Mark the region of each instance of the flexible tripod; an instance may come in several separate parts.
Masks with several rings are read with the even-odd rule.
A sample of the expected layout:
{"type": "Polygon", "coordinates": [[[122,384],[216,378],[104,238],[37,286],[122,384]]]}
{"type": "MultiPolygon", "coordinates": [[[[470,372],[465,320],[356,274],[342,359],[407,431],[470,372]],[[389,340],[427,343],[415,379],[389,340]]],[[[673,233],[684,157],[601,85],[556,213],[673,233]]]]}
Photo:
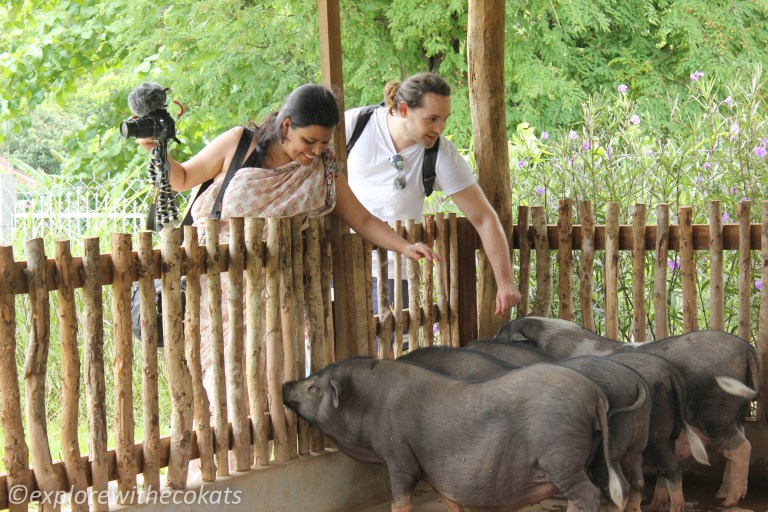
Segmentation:
{"type": "Polygon", "coordinates": [[[162,139],[152,151],[149,167],[149,181],[155,188],[152,203],[147,221],[147,229],[151,230],[160,231],[168,225],[175,226],[179,220],[179,209],[175,201],[175,194],[171,188],[169,180],[170,164],[167,157],[168,139],[162,139]]]}

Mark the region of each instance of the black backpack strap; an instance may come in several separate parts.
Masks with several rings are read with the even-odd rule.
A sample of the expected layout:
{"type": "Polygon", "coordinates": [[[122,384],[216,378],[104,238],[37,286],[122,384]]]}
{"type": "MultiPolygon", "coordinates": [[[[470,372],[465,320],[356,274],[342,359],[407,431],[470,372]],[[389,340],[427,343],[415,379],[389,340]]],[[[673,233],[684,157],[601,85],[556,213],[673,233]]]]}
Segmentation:
{"type": "MultiPolygon", "coordinates": [[[[245,127],[225,177],[222,183],[211,211],[209,218],[214,219],[221,219],[221,211],[224,194],[230,182],[236,173],[241,167],[248,149],[253,139],[253,134],[251,130],[245,127]]],[[[256,158],[256,166],[261,165],[261,158],[256,158]]]]}
{"type": "Polygon", "coordinates": [[[425,153],[422,168],[422,180],[426,197],[429,197],[433,191],[436,174],[436,162],[439,146],[440,139],[438,138],[433,146],[425,150],[425,153]]]}
{"type": "Polygon", "coordinates": [[[362,108],[357,120],[352,134],[346,144],[347,154],[349,154],[365,128],[375,110],[381,106],[385,106],[384,102],[377,105],[370,105],[362,108]]]}

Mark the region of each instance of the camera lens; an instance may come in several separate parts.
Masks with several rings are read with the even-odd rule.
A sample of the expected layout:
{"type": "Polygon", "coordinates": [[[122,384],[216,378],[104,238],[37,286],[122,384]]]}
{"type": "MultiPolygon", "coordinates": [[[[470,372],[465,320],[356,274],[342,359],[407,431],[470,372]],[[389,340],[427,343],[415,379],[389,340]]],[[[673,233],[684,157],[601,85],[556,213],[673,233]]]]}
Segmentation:
{"type": "Polygon", "coordinates": [[[125,138],[135,137],[140,138],[155,138],[155,123],[153,119],[145,117],[141,118],[131,119],[130,120],[122,122],[120,126],[120,133],[125,138]]]}

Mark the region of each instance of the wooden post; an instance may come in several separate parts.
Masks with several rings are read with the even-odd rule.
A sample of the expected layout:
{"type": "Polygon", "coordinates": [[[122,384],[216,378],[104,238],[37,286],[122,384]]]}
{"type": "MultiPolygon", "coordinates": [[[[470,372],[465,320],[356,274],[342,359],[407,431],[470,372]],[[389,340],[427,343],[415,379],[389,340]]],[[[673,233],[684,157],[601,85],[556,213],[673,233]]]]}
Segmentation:
{"type": "Polygon", "coordinates": [[[137,465],[133,454],[135,422],[133,411],[133,387],[132,383],[133,355],[130,309],[130,298],[132,282],[130,275],[133,264],[131,238],[130,234],[113,234],[111,241],[113,276],[113,300],[112,304],[114,347],[114,362],[113,366],[116,419],[116,466],[118,477],[118,504],[123,505],[136,503],[136,483],[137,465]]]}
{"type": "Polygon", "coordinates": [[[606,337],[616,340],[619,336],[618,301],[618,279],[620,204],[616,202],[609,202],[607,208],[605,235],[605,262],[604,273],[605,293],[606,337]]]}
{"type": "Polygon", "coordinates": [[[591,203],[587,201],[580,201],[578,205],[579,219],[581,226],[582,239],[581,244],[581,265],[579,269],[580,288],[579,293],[583,327],[591,331],[595,331],[594,315],[592,298],[593,292],[593,274],[595,238],[595,221],[591,203]]]}
{"type": "MultiPolygon", "coordinates": [[[[419,295],[421,286],[419,268],[419,261],[408,259],[406,261],[406,273],[408,285],[408,324],[409,350],[413,350],[419,347],[419,334],[418,330],[422,320],[420,316],[420,299],[419,295]]],[[[406,222],[406,238],[412,244],[417,242],[416,231],[416,224],[414,219],[408,219],[406,222]]]]}
{"type": "Polygon", "coordinates": [[[367,329],[366,332],[367,350],[369,355],[375,356],[377,352],[376,343],[376,324],[375,319],[372,314],[373,308],[373,279],[372,264],[373,244],[367,240],[363,240],[363,259],[365,282],[365,301],[366,305],[365,310],[366,325],[367,329]]]}
{"type": "Polygon", "coordinates": [[[217,468],[217,476],[229,476],[229,454],[230,436],[229,431],[224,349],[223,322],[222,317],[223,301],[221,283],[221,254],[219,244],[220,220],[208,218],[206,222],[206,258],[208,293],[208,302],[210,321],[210,345],[213,379],[213,407],[216,462],[217,468]]]}
{"type": "MultiPolygon", "coordinates": [[[[35,478],[38,488],[44,492],[50,492],[52,497],[60,492],[59,483],[53,468],[48,438],[45,395],[50,336],[50,304],[46,284],[46,257],[44,251],[44,241],[40,238],[26,241],[27,263],[26,274],[30,306],[30,327],[24,367],[25,409],[30,446],[31,465],[34,470],[35,478]]],[[[41,508],[43,512],[60,509],[59,499],[41,501],[41,508]]]]}
{"type": "Polygon", "coordinates": [[[737,213],[739,221],[739,253],[738,258],[739,280],[739,309],[737,331],[737,335],[743,339],[749,341],[751,337],[751,293],[752,295],[750,227],[751,202],[747,200],[741,200],[737,206],[737,213]]]}
{"type": "Polygon", "coordinates": [[[353,286],[351,296],[353,300],[353,306],[350,310],[354,321],[351,331],[353,335],[352,349],[356,355],[370,355],[367,339],[368,329],[368,322],[371,312],[367,307],[370,294],[366,285],[364,246],[363,238],[356,234],[345,235],[345,244],[348,248],[351,264],[350,268],[353,286]]]}
{"type": "Polygon", "coordinates": [[[86,512],[88,508],[87,500],[81,498],[86,497],[87,481],[78,439],[78,431],[80,384],[80,361],[77,340],[78,325],[74,293],[74,269],[69,241],[58,240],[55,246],[56,275],[57,279],[57,294],[59,305],[57,312],[61,345],[62,371],[61,412],[61,434],[62,454],[68,482],[68,488],[72,490],[70,498],[71,509],[76,512],[86,512]]]}
{"type": "MultiPolygon", "coordinates": [[[[307,298],[307,305],[309,312],[309,369],[311,374],[328,364],[332,361],[326,359],[324,317],[321,276],[321,262],[320,231],[325,229],[319,219],[310,219],[305,248],[305,257],[304,276],[306,280],[307,298]]],[[[319,452],[324,450],[324,437],[321,431],[315,427],[310,428],[310,451],[319,452]]]]}
{"type": "Polygon", "coordinates": [[[191,377],[193,393],[193,412],[195,420],[196,436],[199,453],[200,468],[202,481],[207,482],[214,481],[216,477],[216,471],[214,459],[213,432],[211,425],[210,404],[203,380],[201,358],[201,343],[200,320],[201,294],[200,275],[204,265],[204,255],[198,243],[198,232],[196,227],[190,226],[184,226],[184,249],[186,265],[186,306],[184,322],[186,343],[185,351],[191,377]]]}
{"type": "Polygon", "coordinates": [[[683,306],[683,324],[684,332],[689,332],[698,330],[698,319],[696,295],[696,280],[697,278],[695,264],[693,245],[692,224],[692,214],[691,207],[685,206],[680,206],[678,210],[679,236],[682,284],[683,306]]]}
{"type": "Polygon", "coordinates": [[[225,350],[225,372],[227,376],[227,397],[233,436],[233,453],[236,472],[248,471],[250,467],[250,432],[245,394],[245,378],[243,372],[244,345],[243,280],[245,249],[244,234],[244,219],[240,217],[233,217],[228,219],[229,225],[229,265],[227,274],[229,281],[229,294],[227,299],[229,318],[229,338],[225,350]]]}
{"type": "MultiPolygon", "coordinates": [[[[423,321],[424,346],[432,346],[434,343],[434,333],[433,329],[434,321],[433,307],[434,297],[434,263],[430,260],[423,260],[422,265],[423,299],[422,317],[423,321]]],[[[428,247],[434,249],[434,216],[425,216],[423,223],[423,243],[428,247]]]]}
{"type": "Polygon", "coordinates": [[[437,266],[437,290],[436,292],[439,316],[438,320],[440,335],[440,345],[445,346],[451,346],[450,321],[449,292],[448,294],[449,280],[449,267],[450,265],[448,247],[448,232],[444,215],[438,212],[435,216],[436,239],[435,242],[437,252],[442,255],[443,259],[437,266]]]}
{"type": "Polygon", "coordinates": [[[530,266],[531,256],[529,232],[529,206],[518,206],[518,224],[519,250],[519,276],[518,285],[521,296],[521,300],[517,308],[518,312],[518,319],[528,315],[529,306],[530,284],[530,266]]]}
{"type": "MultiPolygon", "coordinates": [[[[760,389],[764,390],[768,389],[768,349],[768,200],[763,200],[762,205],[761,238],[762,245],[761,254],[761,274],[762,288],[760,292],[760,302],[758,327],[757,346],[762,372],[762,380],[760,384],[760,389]]],[[[768,399],[764,393],[758,403],[757,420],[763,422],[768,421],[768,399]]]]}
{"type": "Polygon", "coordinates": [[[666,339],[669,335],[669,324],[667,300],[667,273],[668,267],[667,260],[668,256],[669,234],[669,204],[658,204],[657,210],[656,254],[654,264],[654,289],[653,293],[655,340],[666,339]]]}
{"type": "Polygon", "coordinates": [[[455,289],[452,283],[452,289],[456,290],[458,296],[456,321],[457,325],[457,339],[460,345],[464,345],[478,337],[477,276],[475,269],[477,257],[476,247],[478,246],[476,232],[473,226],[465,219],[456,220],[455,242],[452,247],[456,256],[457,268],[455,274],[455,289]],[[460,239],[463,243],[459,244],[460,239]]]}
{"type": "MultiPolygon", "coordinates": [[[[497,214],[506,235],[507,246],[511,248],[512,221],[507,130],[506,122],[504,62],[505,0],[470,0],[468,6],[467,51],[469,92],[473,131],[474,154],[478,172],[478,182],[497,214]]],[[[492,268],[485,251],[481,247],[477,259],[477,297],[479,336],[494,335],[509,319],[509,315],[499,317],[495,315],[497,287],[492,268]]]]}
{"type": "MultiPolygon", "coordinates": [[[[283,355],[282,383],[297,379],[296,368],[295,338],[297,334],[294,324],[293,299],[294,294],[291,255],[291,249],[290,218],[282,218],[278,220],[279,232],[279,258],[278,269],[280,277],[279,296],[280,321],[283,355]]],[[[287,429],[289,457],[297,457],[297,417],[293,409],[286,409],[285,413],[287,429]]]]}
{"type": "MultiPolygon", "coordinates": [[[[450,313],[450,333],[451,345],[455,347],[460,346],[461,342],[459,331],[459,281],[458,276],[460,271],[459,266],[457,217],[455,213],[449,213],[447,222],[448,236],[448,258],[450,275],[448,296],[450,313]]],[[[475,309],[472,316],[476,315],[475,309]]]]}
{"type": "Polygon", "coordinates": [[[646,340],[646,314],[645,291],[645,245],[646,223],[646,205],[641,203],[636,203],[634,208],[633,217],[633,247],[632,251],[633,259],[633,276],[632,280],[633,300],[632,337],[634,342],[641,342],[646,340]]]}
{"type": "MultiPolygon", "coordinates": [[[[32,487],[32,475],[28,464],[29,452],[24,433],[19,386],[19,378],[16,363],[16,327],[15,294],[12,286],[15,267],[12,246],[0,246],[0,425],[3,431],[4,443],[3,460],[7,473],[7,488],[11,489],[17,486],[25,487],[31,491],[32,487]]],[[[9,504],[9,512],[28,512],[28,498],[9,504]]]]}
{"type": "Polygon", "coordinates": [[[183,336],[183,320],[181,308],[181,291],[180,287],[181,269],[180,247],[181,243],[181,231],[177,228],[165,228],[161,233],[161,253],[162,265],[161,270],[164,347],[170,390],[172,411],[170,457],[165,484],[172,489],[186,489],[188,468],[191,452],[193,413],[193,395],[191,375],[185,359],[185,346],[183,336]]]}
{"type": "MultiPolygon", "coordinates": [[[[247,385],[254,453],[255,465],[266,466],[269,462],[269,418],[262,383],[262,376],[264,372],[262,365],[262,354],[264,330],[262,313],[263,309],[262,295],[263,291],[263,271],[264,261],[263,246],[264,218],[246,218],[245,223],[246,271],[246,335],[245,344],[247,385]]],[[[322,303],[321,297],[317,298],[322,303]]]]}
{"type": "Polygon", "coordinates": [[[572,277],[573,257],[572,253],[573,227],[572,210],[573,212],[573,203],[572,199],[563,199],[559,202],[557,230],[558,229],[559,248],[557,253],[558,269],[558,289],[559,311],[558,318],[573,322],[573,286],[572,277]]]}
{"type": "Polygon", "coordinates": [[[382,248],[376,248],[378,265],[377,274],[377,297],[378,301],[379,333],[378,356],[381,359],[392,359],[393,356],[389,340],[390,336],[393,331],[394,315],[389,300],[389,295],[388,291],[389,285],[388,271],[389,266],[387,251],[382,248]]]}
{"type": "Polygon", "coordinates": [[[710,266],[710,328],[716,330],[723,330],[725,318],[724,311],[724,285],[723,262],[723,232],[721,206],[720,201],[710,201],[709,207],[710,240],[709,244],[710,266]]]}
{"type": "Polygon", "coordinates": [[[531,313],[533,316],[550,317],[553,294],[551,253],[548,238],[546,213],[543,206],[536,206],[532,208],[532,225],[534,236],[534,245],[536,253],[536,276],[537,288],[533,306],[531,313]]]}
{"type": "Polygon", "coordinates": [[[89,441],[89,454],[92,492],[91,497],[91,511],[96,512],[104,512],[108,510],[108,488],[109,476],[107,456],[107,425],[104,356],[103,307],[100,271],[99,238],[84,238],[83,270],[84,274],[83,294],[84,312],[84,365],[89,441]]]}
{"type": "MultiPolygon", "coordinates": [[[[403,300],[402,287],[403,273],[402,262],[403,258],[400,254],[395,254],[394,259],[394,286],[393,295],[394,299],[393,303],[394,325],[394,341],[393,350],[395,358],[399,358],[403,352],[403,300]]],[[[403,230],[402,221],[398,220],[394,224],[395,231],[402,236],[403,230]]]]}
{"type": "Polygon", "coordinates": [[[158,392],[158,358],[155,291],[154,282],[154,257],[152,231],[141,231],[138,235],[138,270],[141,323],[142,406],[143,424],[143,466],[142,471],[144,488],[149,492],[160,492],[159,455],[160,442],[158,392]]]}

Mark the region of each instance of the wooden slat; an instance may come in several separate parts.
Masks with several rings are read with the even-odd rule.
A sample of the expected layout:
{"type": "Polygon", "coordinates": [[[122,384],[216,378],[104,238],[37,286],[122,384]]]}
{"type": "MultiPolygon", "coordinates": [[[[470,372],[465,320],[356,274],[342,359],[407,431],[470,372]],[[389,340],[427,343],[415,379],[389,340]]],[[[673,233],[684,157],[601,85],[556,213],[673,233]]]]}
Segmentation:
{"type": "MultiPolygon", "coordinates": [[[[393,352],[396,359],[403,354],[403,332],[405,320],[403,317],[404,300],[402,290],[402,284],[404,275],[402,262],[403,258],[399,254],[395,254],[394,261],[394,288],[393,292],[394,338],[393,352]]],[[[402,236],[404,233],[402,221],[396,220],[394,224],[395,231],[402,236]]]]}
{"type": "Polygon", "coordinates": [[[478,280],[477,253],[472,243],[459,243],[460,240],[469,242],[477,233],[472,224],[456,222],[456,240],[457,270],[454,276],[458,293],[458,303],[455,315],[458,333],[457,339],[460,345],[465,345],[470,341],[478,338],[479,334],[478,324],[479,320],[478,309],[478,295],[477,291],[479,284],[478,280]]]}
{"type": "Polygon", "coordinates": [[[373,246],[368,240],[363,240],[363,262],[365,282],[365,308],[366,330],[367,354],[373,356],[377,355],[376,338],[376,318],[369,313],[373,311],[373,285],[372,258],[373,246]]]}
{"type": "Polygon", "coordinates": [[[210,321],[209,332],[209,346],[207,350],[211,351],[211,369],[213,376],[213,420],[217,476],[229,476],[229,430],[224,348],[223,321],[223,302],[221,282],[222,261],[222,254],[219,242],[220,220],[207,218],[206,223],[205,233],[208,304],[210,321]]]}
{"type": "Polygon", "coordinates": [[[143,467],[142,472],[144,488],[150,491],[159,491],[160,487],[159,447],[160,441],[158,394],[158,365],[155,290],[153,278],[154,272],[153,243],[151,231],[143,231],[138,234],[138,267],[141,325],[141,359],[142,369],[141,373],[143,430],[143,467]]]}
{"type": "Polygon", "coordinates": [[[618,304],[618,279],[619,245],[618,241],[620,206],[619,203],[613,202],[609,202],[607,208],[605,234],[605,261],[604,272],[605,294],[606,336],[610,339],[618,339],[619,331],[618,304]]]}
{"type": "Polygon", "coordinates": [[[451,346],[458,347],[461,341],[459,331],[459,280],[457,279],[459,272],[458,237],[457,218],[456,213],[449,213],[447,222],[448,238],[448,267],[450,274],[448,293],[448,300],[451,313],[449,323],[451,346]]]}
{"type": "Polygon", "coordinates": [[[546,232],[546,212],[543,206],[536,206],[532,208],[532,224],[534,244],[536,255],[536,278],[537,288],[531,315],[536,316],[550,317],[553,296],[552,271],[552,260],[548,238],[546,232]]]}
{"type": "MultiPolygon", "coordinates": [[[[432,307],[434,300],[434,263],[430,260],[423,260],[422,265],[423,299],[423,308],[422,313],[424,340],[424,346],[432,346],[434,343],[434,335],[433,326],[435,322],[432,307]]],[[[435,230],[434,216],[425,216],[423,223],[423,242],[429,249],[434,249],[434,228],[435,230]]]]}
{"type": "Polygon", "coordinates": [[[517,231],[518,235],[517,246],[519,249],[519,274],[518,285],[521,296],[521,300],[518,306],[518,319],[528,315],[529,308],[531,260],[529,225],[529,206],[518,206],[518,227],[517,231]]]}
{"type": "Polygon", "coordinates": [[[202,481],[206,482],[215,481],[216,475],[213,441],[213,430],[211,425],[210,404],[203,380],[201,356],[201,340],[200,321],[201,293],[200,272],[202,268],[205,255],[199,246],[197,228],[192,226],[184,226],[184,245],[187,281],[185,295],[185,302],[186,306],[184,319],[185,337],[185,352],[190,372],[193,392],[193,411],[200,455],[200,469],[202,481]]]}
{"type": "MultiPolygon", "coordinates": [[[[304,250],[302,240],[302,216],[298,215],[290,218],[291,252],[292,273],[293,281],[293,322],[296,333],[293,340],[295,357],[294,366],[294,373],[297,379],[306,377],[306,353],[305,340],[307,333],[305,321],[305,302],[304,273],[303,269],[304,263],[304,250]]],[[[298,455],[306,455],[310,454],[309,422],[299,417],[297,426],[298,434],[298,455]]],[[[364,321],[370,319],[370,314],[361,316],[364,321]]]]}
{"type": "Polygon", "coordinates": [[[129,275],[132,264],[131,251],[131,236],[127,234],[112,234],[111,246],[113,269],[113,298],[112,305],[114,348],[114,362],[113,366],[116,419],[116,455],[118,478],[118,492],[117,501],[119,505],[133,504],[137,501],[136,492],[137,487],[136,478],[137,470],[132,448],[134,444],[135,421],[133,411],[133,351],[130,310],[131,281],[129,275]]]}
{"type": "Polygon", "coordinates": [[[580,304],[582,315],[582,326],[588,330],[595,331],[594,313],[593,304],[593,277],[594,255],[594,237],[595,221],[591,203],[586,201],[580,201],[578,204],[579,220],[582,226],[581,263],[579,270],[579,275],[580,285],[579,290],[580,304]]]}
{"type": "Polygon", "coordinates": [[[564,320],[573,321],[573,291],[572,272],[573,268],[572,239],[573,217],[572,219],[573,203],[572,199],[563,199],[559,201],[558,216],[558,238],[560,248],[557,253],[558,271],[558,300],[559,308],[558,317],[564,320]]]}
{"type": "Polygon", "coordinates": [[[751,336],[751,308],[752,280],[751,255],[748,240],[748,234],[750,227],[751,202],[747,200],[743,200],[738,203],[737,208],[738,223],[740,230],[738,258],[739,287],[739,303],[738,310],[737,335],[743,339],[749,340],[751,336]]]}
{"type": "MultiPolygon", "coordinates": [[[[420,292],[421,284],[420,279],[419,262],[416,260],[406,259],[406,275],[408,286],[408,324],[409,350],[413,350],[419,347],[419,330],[422,320],[420,316],[420,292]]],[[[417,242],[416,225],[414,218],[406,221],[406,239],[412,244],[417,242]]]]}
{"type": "Polygon", "coordinates": [[[689,332],[698,330],[698,316],[696,299],[697,291],[697,287],[696,283],[697,277],[692,238],[692,212],[691,207],[685,206],[678,207],[678,217],[680,229],[679,235],[680,257],[680,264],[682,280],[683,312],[683,326],[684,332],[689,332]]]}
{"type": "Polygon", "coordinates": [[[634,342],[641,342],[646,340],[646,313],[645,290],[645,251],[644,246],[647,205],[640,203],[636,203],[634,207],[633,216],[634,246],[632,251],[633,267],[632,279],[633,301],[632,336],[634,342]]]}
{"type": "Polygon", "coordinates": [[[80,394],[80,360],[77,340],[78,324],[73,286],[72,259],[69,241],[59,241],[55,244],[55,259],[57,263],[57,275],[59,279],[57,296],[59,305],[57,311],[61,344],[62,376],[61,403],[61,436],[62,458],[64,462],[68,483],[72,491],[70,495],[70,509],[76,512],[84,512],[88,510],[86,495],[87,482],[78,439],[79,400],[80,394]]]}
{"type": "Polygon", "coordinates": [[[435,214],[435,232],[436,230],[435,244],[437,252],[442,255],[443,260],[437,266],[437,280],[436,295],[439,314],[438,322],[440,335],[440,345],[445,346],[451,346],[450,324],[449,291],[448,293],[449,279],[449,267],[448,238],[447,227],[444,215],[441,213],[435,214]]]}
{"type": "Polygon", "coordinates": [[[711,201],[709,205],[710,241],[709,248],[710,270],[710,329],[723,330],[725,320],[724,305],[725,301],[724,286],[723,261],[723,231],[721,207],[720,201],[711,201]]]}
{"type": "Polygon", "coordinates": [[[332,238],[329,232],[329,227],[333,224],[327,215],[324,219],[324,228],[319,230],[320,240],[321,272],[321,283],[323,302],[323,307],[325,318],[325,341],[323,348],[325,351],[324,358],[329,364],[334,361],[336,336],[335,335],[333,318],[334,318],[331,296],[332,272],[334,267],[332,249],[332,238]]]}
{"type": "Polygon", "coordinates": [[[91,495],[91,512],[99,512],[108,511],[108,499],[107,426],[104,355],[103,311],[102,290],[100,279],[99,239],[94,237],[84,239],[83,269],[84,273],[83,299],[84,309],[84,359],[87,417],[89,441],[89,453],[92,494],[91,495]]]}
{"type": "MultiPolygon", "coordinates": [[[[22,486],[31,487],[32,474],[29,468],[29,451],[25,438],[22,414],[18,372],[16,362],[16,323],[15,296],[11,287],[12,282],[11,275],[14,268],[13,250],[11,246],[0,246],[0,424],[2,428],[4,441],[3,462],[7,472],[7,488],[22,486]]],[[[28,499],[18,499],[11,503],[0,504],[1,508],[9,508],[11,512],[26,512],[28,508],[28,499]]],[[[0,500],[6,497],[6,493],[0,493],[0,500]]]]}
{"type": "MultiPolygon", "coordinates": [[[[304,277],[306,281],[307,299],[307,305],[309,313],[309,371],[312,373],[332,362],[326,359],[326,352],[324,348],[326,344],[322,288],[320,232],[323,228],[319,219],[310,219],[305,248],[305,256],[304,277]]],[[[310,452],[320,452],[324,450],[324,437],[321,431],[315,427],[310,428],[310,452]]]]}
{"type": "Polygon", "coordinates": [[[186,489],[189,462],[191,455],[191,443],[193,420],[193,394],[191,376],[186,363],[183,333],[183,319],[181,307],[180,271],[181,259],[180,255],[181,231],[177,228],[166,228],[161,232],[162,280],[162,298],[164,349],[169,384],[171,392],[171,458],[167,472],[166,485],[172,489],[186,489]]]}
{"type": "MultiPolygon", "coordinates": [[[[760,292],[760,301],[757,342],[757,346],[760,362],[760,366],[763,370],[761,374],[762,378],[759,389],[764,390],[768,389],[768,346],[768,200],[762,201],[762,215],[761,226],[762,232],[761,269],[761,274],[762,288],[760,292]]],[[[757,414],[758,421],[764,422],[768,421],[768,403],[763,392],[763,397],[758,401],[757,414]]]]}
{"type": "Polygon", "coordinates": [[[653,295],[655,339],[658,340],[669,337],[669,324],[667,300],[667,284],[669,233],[669,204],[659,204],[657,207],[657,221],[658,225],[654,265],[654,284],[653,295]]]}
{"type": "Polygon", "coordinates": [[[389,284],[388,271],[389,265],[387,251],[382,248],[376,248],[378,261],[377,276],[377,291],[376,289],[378,303],[379,331],[378,358],[383,359],[392,359],[393,357],[391,344],[389,340],[393,331],[394,323],[394,315],[389,300],[389,284]]]}

